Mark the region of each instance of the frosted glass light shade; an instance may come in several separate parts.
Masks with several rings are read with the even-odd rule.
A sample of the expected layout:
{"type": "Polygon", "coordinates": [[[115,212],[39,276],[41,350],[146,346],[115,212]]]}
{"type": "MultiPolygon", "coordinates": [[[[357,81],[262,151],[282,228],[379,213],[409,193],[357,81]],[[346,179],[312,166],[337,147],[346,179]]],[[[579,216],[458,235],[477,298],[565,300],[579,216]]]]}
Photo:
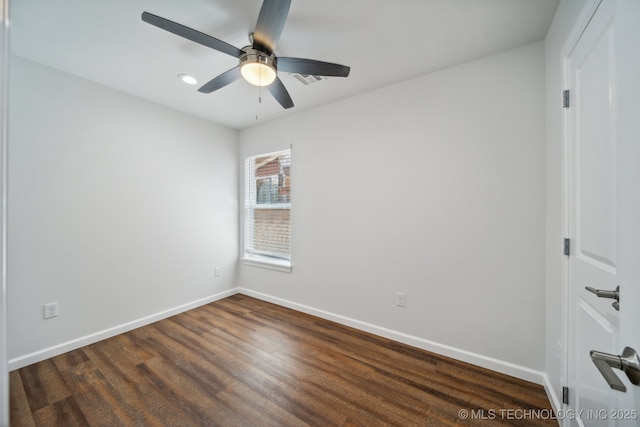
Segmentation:
{"type": "Polygon", "coordinates": [[[245,62],[241,67],[241,74],[246,81],[255,86],[268,86],[276,79],[276,70],[268,64],[257,62],[245,62]]]}

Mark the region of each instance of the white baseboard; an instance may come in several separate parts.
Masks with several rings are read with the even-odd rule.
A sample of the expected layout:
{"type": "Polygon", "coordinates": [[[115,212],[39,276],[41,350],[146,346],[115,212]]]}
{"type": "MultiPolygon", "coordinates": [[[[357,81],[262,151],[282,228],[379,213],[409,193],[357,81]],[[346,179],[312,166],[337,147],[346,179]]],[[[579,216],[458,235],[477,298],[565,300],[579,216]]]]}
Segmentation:
{"type": "Polygon", "coordinates": [[[8,370],[10,371],[24,367],[38,362],[97,342],[137,328],[195,308],[227,297],[238,293],[238,288],[233,288],[205,298],[194,301],[160,312],[129,322],[91,334],[25,355],[10,359],[8,362],[8,370]]]}
{"type": "MultiPolygon", "coordinates": [[[[556,414],[560,411],[564,409],[563,403],[558,397],[551,383],[551,381],[546,372],[543,376],[543,381],[544,381],[543,385],[548,398],[552,406],[552,408],[556,414]]],[[[562,426],[562,420],[558,419],[559,426],[562,426]]]]}
{"type": "Polygon", "coordinates": [[[545,378],[546,374],[540,371],[490,357],[460,349],[371,324],[315,308],[258,292],[240,287],[236,290],[242,294],[329,320],[351,327],[396,341],[485,368],[518,378],[541,385],[546,385],[545,378]]]}

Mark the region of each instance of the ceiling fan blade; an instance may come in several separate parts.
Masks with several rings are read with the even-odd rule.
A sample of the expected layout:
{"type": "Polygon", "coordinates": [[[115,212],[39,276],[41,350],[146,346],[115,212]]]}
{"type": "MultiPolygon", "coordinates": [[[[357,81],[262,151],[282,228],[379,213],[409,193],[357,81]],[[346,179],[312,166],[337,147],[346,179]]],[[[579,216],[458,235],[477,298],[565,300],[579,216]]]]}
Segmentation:
{"type": "Polygon", "coordinates": [[[276,78],[272,84],[267,87],[269,91],[275,99],[279,102],[282,107],[286,109],[290,108],[294,106],[293,102],[287,90],[280,79],[276,78]]]}
{"type": "Polygon", "coordinates": [[[221,74],[208,82],[198,89],[199,92],[204,93],[209,93],[213,92],[234,82],[241,77],[240,68],[236,67],[221,74]]]}
{"type": "Polygon", "coordinates": [[[307,59],[297,58],[279,57],[277,60],[277,65],[278,71],[311,75],[341,77],[347,77],[350,72],[350,67],[338,64],[331,63],[307,59]]]}
{"type": "Polygon", "coordinates": [[[289,11],[291,0],[264,0],[260,12],[253,37],[254,40],[253,47],[255,49],[261,50],[269,54],[273,53],[283,30],[289,11]]]}
{"type": "Polygon", "coordinates": [[[192,41],[235,57],[239,58],[243,52],[234,46],[198,31],[161,17],[152,14],[147,12],[142,12],[142,20],[150,24],[192,41]]]}

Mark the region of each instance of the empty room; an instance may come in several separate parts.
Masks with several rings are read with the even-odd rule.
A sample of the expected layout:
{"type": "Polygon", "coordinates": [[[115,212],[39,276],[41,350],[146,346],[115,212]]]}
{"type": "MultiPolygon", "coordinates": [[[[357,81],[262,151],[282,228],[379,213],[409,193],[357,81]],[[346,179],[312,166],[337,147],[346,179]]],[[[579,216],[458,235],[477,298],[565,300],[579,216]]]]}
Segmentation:
{"type": "Polygon", "coordinates": [[[424,0],[378,1],[230,0],[94,1],[0,0],[2,15],[1,211],[0,426],[437,426],[441,425],[640,426],[640,312],[634,303],[640,300],[640,143],[640,3],[636,0],[424,0]]]}

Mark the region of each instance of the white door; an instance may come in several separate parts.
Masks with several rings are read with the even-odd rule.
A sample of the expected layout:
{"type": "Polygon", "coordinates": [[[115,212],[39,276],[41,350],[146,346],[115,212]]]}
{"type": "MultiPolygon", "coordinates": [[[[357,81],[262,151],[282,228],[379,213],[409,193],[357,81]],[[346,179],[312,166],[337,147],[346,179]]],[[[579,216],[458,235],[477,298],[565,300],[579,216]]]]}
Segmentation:
{"type": "Polygon", "coordinates": [[[634,217],[628,217],[640,191],[640,156],[631,163],[629,157],[640,143],[640,133],[635,134],[634,143],[622,144],[623,132],[633,132],[629,118],[640,119],[637,101],[627,102],[628,92],[638,88],[636,81],[622,65],[634,56],[640,39],[635,38],[635,45],[623,41],[625,37],[633,36],[640,23],[640,16],[636,15],[634,29],[626,23],[638,0],[603,0],[569,56],[567,64],[570,105],[568,112],[569,162],[569,232],[572,246],[569,261],[569,291],[568,384],[570,391],[569,408],[576,419],[567,420],[568,425],[601,426],[638,425],[637,387],[630,383],[623,372],[605,367],[599,372],[590,355],[592,350],[617,356],[626,345],[640,350],[640,335],[640,275],[633,265],[640,265],[640,252],[637,241],[628,236],[638,236],[640,216],[637,205],[634,217]],[[620,286],[619,312],[615,306],[614,292],[620,286]],[[605,373],[610,374],[609,381],[605,380],[605,373]]]}
{"type": "MultiPolygon", "coordinates": [[[[617,55],[618,67],[616,77],[619,88],[617,137],[618,199],[617,207],[619,214],[619,282],[621,286],[619,348],[618,353],[628,346],[640,352],[640,0],[618,0],[616,15],[619,36],[617,42],[617,48],[625,54],[617,55]]],[[[637,417],[629,416],[623,425],[640,425],[640,387],[632,385],[624,373],[615,371],[627,387],[627,392],[619,397],[620,409],[636,411],[637,417]]]]}

